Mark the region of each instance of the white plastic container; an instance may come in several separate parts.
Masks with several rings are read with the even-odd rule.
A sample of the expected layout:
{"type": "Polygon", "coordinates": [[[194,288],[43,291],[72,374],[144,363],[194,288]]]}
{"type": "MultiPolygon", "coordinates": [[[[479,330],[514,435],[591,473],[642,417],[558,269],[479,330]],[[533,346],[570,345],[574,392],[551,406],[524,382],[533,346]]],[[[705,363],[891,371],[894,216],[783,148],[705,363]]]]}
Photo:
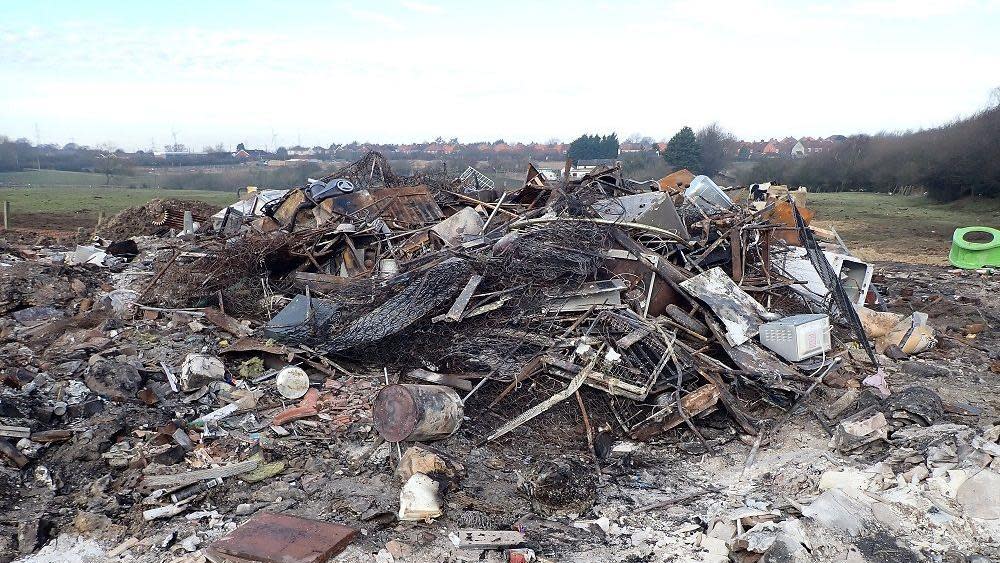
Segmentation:
{"type": "Polygon", "coordinates": [[[700,175],[692,179],[690,186],[684,191],[685,202],[695,205],[707,212],[715,212],[727,210],[734,204],[726,193],[708,177],[704,175],[700,175]]]}

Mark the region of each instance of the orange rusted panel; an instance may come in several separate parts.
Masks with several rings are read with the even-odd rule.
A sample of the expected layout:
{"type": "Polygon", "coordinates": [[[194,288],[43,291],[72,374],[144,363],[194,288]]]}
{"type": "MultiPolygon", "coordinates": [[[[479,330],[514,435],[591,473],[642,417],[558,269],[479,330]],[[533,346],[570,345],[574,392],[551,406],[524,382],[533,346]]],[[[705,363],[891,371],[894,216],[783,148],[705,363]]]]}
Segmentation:
{"type": "Polygon", "coordinates": [[[443,219],[444,214],[434,199],[429,187],[424,185],[409,187],[403,187],[383,188],[372,190],[376,202],[375,207],[380,208],[391,200],[382,216],[401,224],[413,226],[435,223],[443,219]]]}

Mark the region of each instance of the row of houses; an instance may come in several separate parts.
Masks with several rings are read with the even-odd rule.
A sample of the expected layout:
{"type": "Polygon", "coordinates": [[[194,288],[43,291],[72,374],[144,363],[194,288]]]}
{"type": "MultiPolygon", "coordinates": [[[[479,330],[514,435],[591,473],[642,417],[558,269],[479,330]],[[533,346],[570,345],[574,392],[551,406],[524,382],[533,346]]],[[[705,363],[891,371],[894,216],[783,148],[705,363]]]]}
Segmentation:
{"type": "Polygon", "coordinates": [[[834,135],[826,138],[803,137],[799,139],[788,137],[780,140],[776,139],[753,141],[740,141],[736,148],[736,157],[742,159],[767,158],[795,158],[828,151],[835,147],[839,143],[847,139],[841,135],[834,135]]]}
{"type": "MultiPolygon", "coordinates": [[[[501,141],[473,143],[461,143],[456,142],[435,142],[404,144],[387,144],[353,143],[345,145],[332,145],[327,148],[317,146],[313,147],[293,146],[285,149],[289,158],[315,158],[334,157],[342,152],[376,150],[387,154],[392,153],[408,155],[415,154],[445,155],[458,154],[464,152],[476,152],[490,154],[523,154],[563,156],[570,146],[564,143],[508,143],[501,141]]],[[[249,155],[251,151],[243,151],[249,155]]]]}
{"type": "MultiPolygon", "coordinates": [[[[522,155],[536,159],[563,159],[570,146],[564,143],[508,143],[501,141],[473,143],[439,142],[405,144],[387,144],[355,143],[338,145],[334,144],[327,148],[296,146],[280,148],[273,152],[257,149],[245,149],[242,145],[234,152],[195,152],[184,150],[166,150],[162,152],[137,153],[129,154],[119,150],[116,154],[120,157],[143,161],[148,165],[160,159],[170,164],[223,164],[227,162],[271,163],[279,160],[296,162],[329,160],[349,156],[354,153],[375,150],[388,155],[402,155],[406,157],[458,155],[473,155],[482,158],[492,155],[522,155]]],[[[835,135],[825,138],[804,137],[750,141],[739,141],[730,146],[727,152],[739,159],[774,158],[796,158],[830,150],[847,137],[835,135]]],[[[619,149],[620,154],[646,152],[664,153],[667,143],[644,143],[622,142],[619,149]]]]}
{"type": "Polygon", "coordinates": [[[463,143],[422,143],[397,145],[392,152],[403,154],[425,153],[430,154],[454,154],[462,152],[476,152],[500,154],[536,154],[565,155],[570,145],[563,143],[515,143],[509,144],[505,142],[499,141],[497,142],[463,143]]]}
{"type": "MultiPolygon", "coordinates": [[[[353,143],[349,145],[332,145],[328,148],[294,146],[287,149],[288,158],[319,159],[336,157],[338,152],[376,150],[387,154],[410,155],[451,155],[464,153],[528,155],[535,157],[563,158],[570,145],[563,143],[509,143],[497,141],[476,143],[438,142],[393,145],[385,144],[353,143]]],[[[825,138],[804,137],[749,141],[737,141],[728,151],[737,158],[744,159],[779,157],[794,158],[827,151],[847,138],[841,135],[835,135],[825,138]]],[[[663,153],[666,149],[667,142],[650,143],[622,142],[619,149],[620,154],[647,152],[663,153]]],[[[247,155],[236,153],[237,158],[253,156],[250,150],[247,155]]]]}
{"type": "MultiPolygon", "coordinates": [[[[830,150],[838,144],[847,138],[842,135],[834,135],[824,138],[804,137],[800,138],[788,137],[781,139],[776,139],[752,141],[738,141],[726,149],[729,153],[741,159],[776,157],[801,157],[830,150]]],[[[649,143],[621,143],[619,152],[626,153],[652,151],[662,154],[667,148],[667,142],[649,143]]]]}

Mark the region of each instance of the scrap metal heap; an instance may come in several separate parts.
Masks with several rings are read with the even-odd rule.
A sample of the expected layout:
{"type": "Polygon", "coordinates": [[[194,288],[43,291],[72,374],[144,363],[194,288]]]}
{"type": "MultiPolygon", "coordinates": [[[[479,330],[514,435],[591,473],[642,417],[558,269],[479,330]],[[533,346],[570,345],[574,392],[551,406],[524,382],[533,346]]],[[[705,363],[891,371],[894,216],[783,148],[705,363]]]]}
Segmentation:
{"type": "MultiPolygon", "coordinates": [[[[69,249],[0,247],[6,270],[0,285],[4,369],[0,400],[0,500],[22,508],[0,523],[0,548],[16,545],[22,555],[37,549],[41,527],[23,515],[35,509],[65,528],[80,506],[95,520],[125,518],[134,537],[208,499],[252,519],[202,550],[210,561],[282,561],[274,534],[310,538],[300,549],[328,557],[354,539],[355,530],[257,510],[265,505],[276,511],[331,489],[318,503],[333,513],[358,490],[384,496],[384,482],[330,484],[362,475],[376,451],[383,451],[403,485],[387,521],[423,520],[442,516],[441,493],[454,491],[467,463],[480,471],[533,460],[531,472],[517,472],[517,487],[540,517],[588,514],[620,441],[679,441],[684,452],[706,453],[738,438],[755,452],[819,386],[834,379],[851,390],[824,415],[814,412],[840,452],[859,452],[942,418],[942,398],[922,386],[891,394],[879,363],[924,352],[937,342],[925,315],[886,313],[873,283],[871,266],[850,255],[837,233],[812,227],[804,191],[757,184],[739,202],[704,176],[663,185],[626,179],[619,164],[599,166],[580,178],[546,176],[529,164],[523,187],[503,193],[472,167],[453,180],[441,173],[401,176],[375,151],[350,166],[290,190],[256,190],[210,218],[162,204],[112,220],[116,234],[147,214],[159,234],[69,249]],[[271,504],[253,503],[267,488],[250,492],[229,481],[263,482],[293,468],[271,504]],[[544,445],[577,436],[575,420],[584,422],[577,457],[547,454],[544,445]],[[526,443],[534,446],[518,460],[482,462],[486,444],[498,451],[517,450],[526,443]],[[436,441],[462,458],[419,444],[436,441]]],[[[521,545],[526,519],[503,508],[490,516],[509,531],[459,530],[453,545],[489,549],[521,545]]],[[[355,520],[377,528],[387,509],[368,499],[355,520]]],[[[201,537],[220,536],[200,530],[178,544],[194,552],[201,537]]],[[[996,456],[997,432],[974,437],[996,456]]],[[[730,539],[753,562],[764,552],[730,539]]],[[[661,509],[669,500],[645,504],[637,513],[661,509]]]]}
{"type": "MultiPolygon", "coordinates": [[[[333,174],[279,194],[259,193],[218,213],[198,241],[199,253],[176,252],[164,263],[148,303],[169,307],[200,307],[210,304],[263,324],[257,336],[343,362],[389,368],[402,381],[426,381],[428,372],[496,392],[495,403],[526,381],[547,378],[575,390],[583,385],[603,393],[621,431],[646,440],[683,424],[699,436],[694,417],[722,407],[741,433],[757,435],[765,425],[750,412],[760,403],[787,409],[834,369],[866,371],[878,382],[877,365],[848,362],[848,349],[812,344],[812,357],[794,364],[778,357],[756,338],[762,325],[793,313],[829,313],[869,347],[853,304],[871,302],[867,277],[849,298],[843,284],[856,282],[843,271],[834,272],[801,214],[809,212],[793,196],[774,192],[739,205],[707,178],[699,176],[685,192],[670,193],[653,183],[624,179],[619,165],[601,166],[579,179],[548,181],[531,165],[521,189],[499,194],[469,180],[473,172],[449,182],[438,176],[399,177],[382,155],[374,152],[333,174]],[[811,270],[821,283],[800,293],[803,281],[788,273],[792,266],[811,270]]],[[[488,434],[493,439],[514,428],[507,425],[488,434]]],[[[845,248],[835,244],[832,256],[849,256],[845,248]]],[[[819,340],[830,341],[829,329],[819,340]]]]}

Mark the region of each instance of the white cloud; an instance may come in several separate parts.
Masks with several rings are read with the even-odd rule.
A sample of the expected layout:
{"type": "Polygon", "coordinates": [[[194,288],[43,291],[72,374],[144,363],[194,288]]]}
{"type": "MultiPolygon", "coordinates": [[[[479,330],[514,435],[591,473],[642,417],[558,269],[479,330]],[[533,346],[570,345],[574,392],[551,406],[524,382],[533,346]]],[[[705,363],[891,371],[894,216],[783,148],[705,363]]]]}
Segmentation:
{"type": "Polygon", "coordinates": [[[409,10],[422,13],[431,14],[439,14],[444,12],[444,10],[440,5],[432,4],[410,0],[404,0],[400,2],[401,6],[409,10]]]}
{"type": "Polygon", "coordinates": [[[348,13],[356,19],[363,22],[375,24],[388,29],[397,30],[402,30],[404,26],[394,18],[384,13],[365,9],[351,8],[347,8],[348,13]]]}
{"type": "Polygon", "coordinates": [[[988,8],[990,4],[974,0],[949,0],[945,2],[938,0],[868,0],[845,3],[839,7],[843,14],[855,16],[862,16],[889,19],[925,19],[943,17],[963,13],[971,9],[988,8]]]}
{"type": "MultiPolygon", "coordinates": [[[[639,132],[666,138],[684,124],[696,127],[715,120],[743,137],[818,135],[929,126],[981,107],[996,79],[982,69],[1000,67],[1000,37],[918,20],[884,24],[878,15],[857,15],[837,4],[823,10],[754,0],[735,0],[713,4],[681,0],[666,6],[623,5],[611,11],[589,6],[566,21],[544,11],[522,26],[516,13],[499,8],[451,10],[447,18],[421,18],[421,26],[403,27],[410,6],[372,9],[338,6],[338,32],[304,33],[300,25],[182,27],[144,22],[112,25],[97,20],[58,23],[35,29],[0,23],[0,83],[18,87],[0,89],[0,134],[32,137],[35,122],[55,140],[70,139],[92,144],[110,138],[131,147],[147,147],[150,135],[165,140],[173,127],[183,132],[180,141],[196,147],[217,142],[267,144],[272,126],[282,141],[325,146],[334,141],[369,140],[400,142],[457,136],[464,140],[571,138],[585,131],[639,132]]],[[[969,26],[990,27],[973,5],[953,16],[969,26]]]]}

